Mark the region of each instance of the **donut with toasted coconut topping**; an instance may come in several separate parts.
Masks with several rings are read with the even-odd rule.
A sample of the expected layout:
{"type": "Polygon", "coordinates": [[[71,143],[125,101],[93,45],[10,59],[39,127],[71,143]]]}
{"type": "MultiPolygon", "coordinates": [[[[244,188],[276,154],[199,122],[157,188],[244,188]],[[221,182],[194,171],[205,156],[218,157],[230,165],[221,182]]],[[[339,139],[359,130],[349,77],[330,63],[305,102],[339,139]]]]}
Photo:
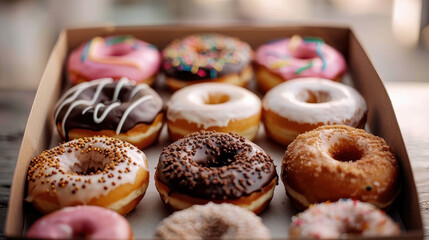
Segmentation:
{"type": "Polygon", "coordinates": [[[289,145],[283,159],[281,176],[288,196],[299,209],[304,209],[311,204],[329,201],[335,201],[342,198],[349,198],[371,203],[380,208],[387,209],[392,203],[400,191],[399,166],[394,154],[391,149],[383,139],[368,133],[363,130],[343,125],[331,125],[320,127],[300,135],[289,145]]]}
{"type": "Polygon", "coordinates": [[[205,204],[209,202],[220,203],[231,203],[248,209],[259,214],[271,201],[278,179],[273,160],[257,145],[242,137],[232,133],[226,133],[201,131],[189,135],[175,142],[164,149],[161,154],[155,175],[156,187],[166,205],[175,210],[181,210],[196,204],[205,204]]]}
{"type": "Polygon", "coordinates": [[[52,149],[43,152],[31,160],[27,173],[28,191],[27,201],[32,202],[36,209],[43,213],[48,213],[64,207],[78,205],[94,205],[104,207],[125,215],[133,209],[143,197],[147,188],[149,180],[149,170],[145,154],[134,146],[119,139],[104,136],[78,139],[62,144],[52,149]]]}

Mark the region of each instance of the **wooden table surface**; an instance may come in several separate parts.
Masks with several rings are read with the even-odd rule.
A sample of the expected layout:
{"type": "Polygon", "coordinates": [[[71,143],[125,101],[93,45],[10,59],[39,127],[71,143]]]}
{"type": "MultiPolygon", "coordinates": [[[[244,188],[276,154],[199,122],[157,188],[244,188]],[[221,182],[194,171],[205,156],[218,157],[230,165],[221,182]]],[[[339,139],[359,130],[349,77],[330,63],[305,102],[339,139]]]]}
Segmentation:
{"type": "MultiPolygon", "coordinates": [[[[391,98],[398,120],[412,165],[420,201],[422,216],[425,227],[425,239],[429,239],[429,127],[426,126],[429,122],[429,83],[386,83],[386,87],[391,98]]],[[[35,93],[32,91],[12,91],[0,90],[0,236],[3,234],[4,230],[11,181],[15,164],[18,154],[27,119],[35,93]]]]}

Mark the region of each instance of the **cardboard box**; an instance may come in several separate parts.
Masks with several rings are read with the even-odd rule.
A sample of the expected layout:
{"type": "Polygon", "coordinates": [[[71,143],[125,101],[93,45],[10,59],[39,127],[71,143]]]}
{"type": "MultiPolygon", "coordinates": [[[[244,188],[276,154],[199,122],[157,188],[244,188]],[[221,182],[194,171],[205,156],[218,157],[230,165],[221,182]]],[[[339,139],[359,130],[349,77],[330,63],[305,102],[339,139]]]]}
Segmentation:
{"type": "MultiPolygon", "coordinates": [[[[44,150],[57,145],[59,140],[53,122],[53,112],[55,103],[67,84],[64,72],[64,66],[68,53],[80,44],[96,36],[131,34],[136,37],[156,45],[162,50],[171,40],[197,32],[215,32],[238,37],[247,42],[254,48],[271,39],[291,36],[295,34],[320,37],[344,54],[348,62],[349,72],[348,76],[355,88],[359,90],[366,100],[369,108],[367,128],[374,134],[383,137],[392,148],[400,162],[402,176],[402,191],[395,204],[392,211],[394,218],[402,224],[404,232],[399,238],[407,238],[419,239],[423,238],[423,230],[417,193],[409,160],[397,121],[389,98],[382,82],[361,45],[352,31],[348,27],[277,26],[188,26],[177,25],[173,26],[113,27],[114,26],[74,29],[67,29],[62,31],[52,51],[37,92],[24,135],[13,179],[10,197],[6,228],[6,236],[22,236],[34,217],[34,211],[24,201],[26,189],[26,172],[30,160],[44,150]]],[[[136,210],[126,217],[132,225],[138,223],[139,229],[134,229],[136,238],[144,237],[151,238],[154,228],[161,219],[169,214],[164,207],[154,187],[154,181],[151,177],[149,190],[136,210]],[[149,231],[151,234],[139,234],[139,231],[149,231]],[[149,214],[150,209],[160,212],[149,214]]],[[[290,222],[290,217],[295,213],[284,193],[283,184],[280,182],[276,189],[275,198],[267,211],[262,214],[264,221],[271,229],[274,238],[287,238],[287,227],[290,222]],[[284,209],[280,211],[277,207],[284,209]]],[[[280,162],[285,149],[267,140],[261,128],[256,142],[263,148],[272,155],[278,166],[280,162]]],[[[169,144],[164,125],[164,131],[157,145],[144,150],[148,156],[152,177],[162,145],[169,144]]],[[[162,93],[167,98],[169,93],[162,93]]]]}

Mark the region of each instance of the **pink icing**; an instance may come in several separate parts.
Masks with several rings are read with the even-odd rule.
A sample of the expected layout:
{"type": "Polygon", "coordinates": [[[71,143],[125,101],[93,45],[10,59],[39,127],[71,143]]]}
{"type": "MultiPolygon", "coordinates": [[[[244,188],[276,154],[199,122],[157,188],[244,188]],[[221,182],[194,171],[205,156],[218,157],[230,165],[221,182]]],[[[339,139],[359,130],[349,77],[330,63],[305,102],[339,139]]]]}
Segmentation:
{"type": "Polygon", "coordinates": [[[91,239],[129,239],[132,234],[127,220],[116,212],[101,207],[93,206],[77,206],[75,207],[68,207],[47,215],[43,217],[34,223],[27,233],[27,237],[31,238],[68,239],[85,236],[91,239]]]}
{"type": "Polygon", "coordinates": [[[86,79],[112,78],[118,80],[122,77],[126,77],[137,82],[139,82],[150,77],[155,74],[159,69],[161,61],[161,56],[157,48],[153,45],[129,36],[126,41],[119,42],[115,44],[106,44],[109,39],[123,37],[123,36],[117,37],[102,38],[96,37],[89,42],[83,44],[71,53],[67,65],[68,71],[76,73],[81,76],[70,74],[70,79],[72,83],[76,84],[82,77],[86,79]]]}
{"type": "Polygon", "coordinates": [[[346,63],[343,56],[337,50],[322,42],[320,43],[320,53],[324,56],[326,63],[324,70],[323,68],[323,61],[316,50],[317,46],[317,42],[309,42],[302,40],[294,49],[290,45],[290,39],[282,39],[269,43],[265,44],[259,47],[256,52],[256,62],[260,65],[267,67],[271,71],[281,76],[286,80],[304,77],[315,77],[333,79],[346,72],[346,63]],[[312,65],[304,70],[298,71],[299,70],[310,64],[312,61],[312,65]]]}

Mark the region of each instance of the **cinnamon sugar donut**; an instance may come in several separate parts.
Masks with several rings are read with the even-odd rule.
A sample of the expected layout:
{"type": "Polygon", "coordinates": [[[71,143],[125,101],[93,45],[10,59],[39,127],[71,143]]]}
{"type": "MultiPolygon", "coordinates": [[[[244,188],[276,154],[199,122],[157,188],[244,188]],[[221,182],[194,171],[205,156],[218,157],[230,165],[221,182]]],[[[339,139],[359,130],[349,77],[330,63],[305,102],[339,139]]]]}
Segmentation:
{"type": "Polygon", "coordinates": [[[163,220],[159,225],[156,232],[156,237],[162,239],[270,239],[270,234],[268,229],[263,224],[260,218],[253,213],[249,211],[231,204],[219,204],[209,203],[205,205],[197,205],[182,211],[173,213],[171,216],[163,220]]]}
{"type": "Polygon", "coordinates": [[[329,201],[335,201],[342,198],[351,198],[371,203],[380,208],[388,208],[400,192],[399,166],[394,154],[390,148],[383,139],[361,130],[346,126],[339,125],[337,126],[323,126],[300,135],[289,145],[283,159],[281,176],[288,196],[299,209],[303,209],[314,203],[329,201]]]}
{"type": "Polygon", "coordinates": [[[263,151],[260,147],[240,136],[233,134],[201,131],[187,136],[166,147],[161,153],[155,175],[155,183],[161,197],[167,206],[175,210],[181,210],[196,204],[205,204],[209,202],[222,203],[231,203],[248,209],[256,213],[262,212],[272,199],[277,180],[277,175],[274,163],[270,156],[263,151]]]}
{"type": "Polygon", "coordinates": [[[264,97],[262,102],[264,127],[268,136],[277,142],[283,145],[288,145],[300,134],[304,132],[309,131],[323,125],[346,125],[360,128],[364,128],[366,122],[367,112],[367,106],[365,100],[355,89],[343,84],[324,79],[316,78],[301,78],[288,81],[277,86],[269,91],[264,97]]]}
{"type": "Polygon", "coordinates": [[[93,205],[105,207],[122,214],[127,214],[138,204],[143,197],[149,182],[149,170],[145,154],[132,145],[116,138],[104,137],[92,137],[74,140],[45,151],[38,156],[32,159],[29,165],[27,176],[28,186],[28,195],[26,200],[32,203],[36,209],[43,213],[51,212],[67,206],[82,205],[93,205]]]}
{"type": "Polygon", "coordinates": [[[355,200],[347,199],[343,199],[333,203],[324,203],[313,205],[305,211],[292,218],[292,222],[289,228],[289,233],[291,238],[306,238],[329,239],[340,239],[354,237],[370,237],[383,236],[383,237],[399,235],[401,232],[399,227],[387,214],[380,210],[376,209],[373,205],[355,200]]]}

